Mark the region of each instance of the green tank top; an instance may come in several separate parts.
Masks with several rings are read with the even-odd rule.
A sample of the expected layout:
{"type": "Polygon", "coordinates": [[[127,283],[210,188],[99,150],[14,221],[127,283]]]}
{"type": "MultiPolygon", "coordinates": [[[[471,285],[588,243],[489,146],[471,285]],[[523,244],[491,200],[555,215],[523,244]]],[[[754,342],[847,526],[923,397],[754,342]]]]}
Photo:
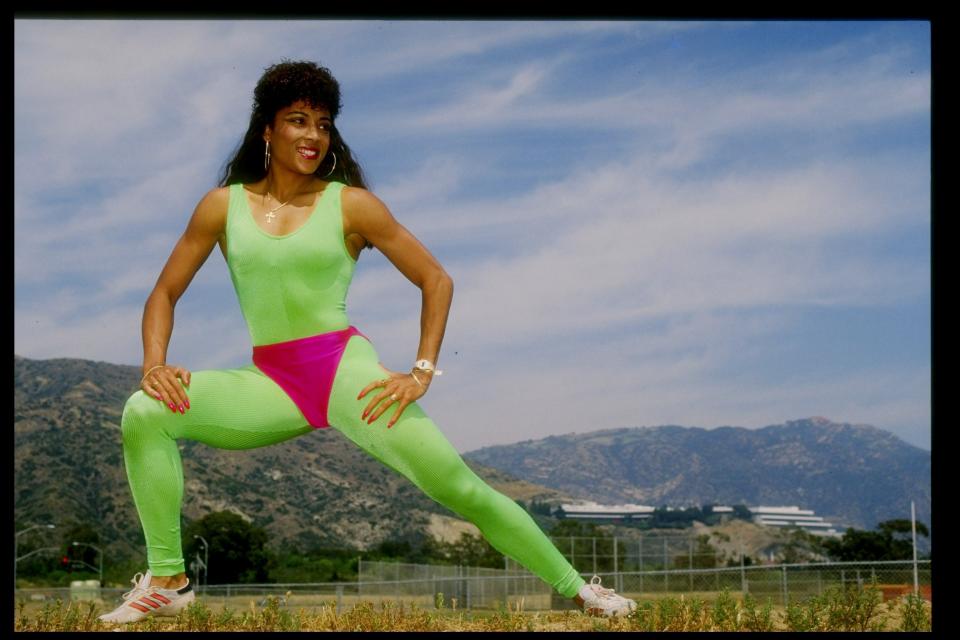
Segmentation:
{"type": "Polygon", "coordinates": [[[226,230],[226,258],[232,281],[254,346],[283,342],[347,328],[346,297],[356,264],[344,242],[341,213],[341,192],[344,184],[331,181],[318,198],[313,212],[297,230],[282,236],[269,234],[256,224],[249,206],[247,192],[240,183],[230,185],[226,230]]]}

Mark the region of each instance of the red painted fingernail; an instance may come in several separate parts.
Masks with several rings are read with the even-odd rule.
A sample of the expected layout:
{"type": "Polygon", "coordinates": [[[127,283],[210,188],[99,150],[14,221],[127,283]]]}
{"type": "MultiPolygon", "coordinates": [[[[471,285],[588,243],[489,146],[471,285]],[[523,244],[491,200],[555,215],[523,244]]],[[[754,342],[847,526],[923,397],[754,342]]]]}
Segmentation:
{"type": "Polygon", "coordinates": [[[160,395],[161,394],[154,394],[154,397],[159,400],[163,400],[162,399],[160,395]]]}
{"type": "Polygon", "coordinates": [[[185,400],[185,405],[188,410],[190,408],[190,404],[188,399],[186,402],[185,400]]]}
{"type": "Polygon", "coordinates": [[[182,414],[186,413],[185,412],[184,406],[182,404],[178,406],[181,413],[182,414]]]}
{"type": "Polygon", "coordinates": [[[173,411],[175,412],[176,411],[175,406],[172,402],[170,403],[168,403],[169,408],[173,411]]]}

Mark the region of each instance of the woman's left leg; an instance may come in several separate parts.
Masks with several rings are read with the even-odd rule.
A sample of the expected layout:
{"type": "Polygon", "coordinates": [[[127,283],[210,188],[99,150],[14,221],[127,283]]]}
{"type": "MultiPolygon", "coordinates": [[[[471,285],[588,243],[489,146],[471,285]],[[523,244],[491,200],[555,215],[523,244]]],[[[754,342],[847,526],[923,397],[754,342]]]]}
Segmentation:
{"type": "Polygon", "coordinates": [[[526,511],[510,498],[494,490],[471,470],[435,424],[416,403],[408,404],[400,419],[389,429],[385,428],[394,411],[388,410],[370,425],[360,417],[371,396],[357,400],[358,393],[368,384],[384,374],[374,347],[362,336],[352,336],[349,341],[339,364],[330,395],[328,417],[330,424],[371,455],[409,479],[433,499],[476,525],[494,548],[527,568],[566,597],[574,597],[585,583],[574,568],[552,543],[526,511]]]}

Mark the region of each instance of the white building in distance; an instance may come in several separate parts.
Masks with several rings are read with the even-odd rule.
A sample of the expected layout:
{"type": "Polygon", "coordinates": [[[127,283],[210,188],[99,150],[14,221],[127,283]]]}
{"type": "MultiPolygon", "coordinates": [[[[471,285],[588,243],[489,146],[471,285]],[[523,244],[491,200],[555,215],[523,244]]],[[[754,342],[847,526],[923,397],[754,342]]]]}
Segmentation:
{"type": "Polygon", "coordinates": [[[650,518],[656,507],[633,504],[611,505],[603,505],[593,502],[583,502],[575,504],[561,504],[557,512],[558,517],[571,519],[634,520],[650,518]]]}
{"type": "Polygon", "coordinates": [[[753,520],[758,524],[777,527],[796,527],[815,535],[837,537],[842,537],[842,533],[837,531],[832,523],[827,522],[821,517],[815,516],[813,510],[802,510],[797,506],[759,506],[747,508],[753,515],[753,520]]]}

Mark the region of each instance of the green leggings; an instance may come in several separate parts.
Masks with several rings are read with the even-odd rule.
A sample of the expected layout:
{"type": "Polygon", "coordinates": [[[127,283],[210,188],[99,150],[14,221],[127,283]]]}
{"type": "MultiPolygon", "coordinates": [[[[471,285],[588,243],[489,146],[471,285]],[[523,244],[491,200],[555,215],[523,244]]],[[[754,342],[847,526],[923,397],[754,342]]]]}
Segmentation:
{"type": "MultiPolygon", "coordinates": [[[[138,390],[125,404],[122,419],[123,451],[129,483],[145,534],[149,569],[157,576],[171,576],[185,571],[181,542],[180,519],[183,494],[183,473],[177,439],[185,438],[223,449],[250,449],[275,444],[314,431],[298,408],[279,386],[253,365],[237,369],[194,371],[187,392],[192,406],[185,414],[173,413],[161,402],[138,390]]],[[[434,500],[475,524],[494,548],[529,569],[564,596],[573,598],[585,582],[526,512],[510,498],[492,489],[466,465],[458,453],[417,403],[410,404],[390,430],[385,427],[394,410],[388,410],[369,426],[360,416],[373,394],[357,399],[360,390],[385,374],[373,345],[362,336],[352,336],[348,343],[336,372],[329,400],[328,417],[331,425],[371,455],[410,480],[434,500]]]]}

